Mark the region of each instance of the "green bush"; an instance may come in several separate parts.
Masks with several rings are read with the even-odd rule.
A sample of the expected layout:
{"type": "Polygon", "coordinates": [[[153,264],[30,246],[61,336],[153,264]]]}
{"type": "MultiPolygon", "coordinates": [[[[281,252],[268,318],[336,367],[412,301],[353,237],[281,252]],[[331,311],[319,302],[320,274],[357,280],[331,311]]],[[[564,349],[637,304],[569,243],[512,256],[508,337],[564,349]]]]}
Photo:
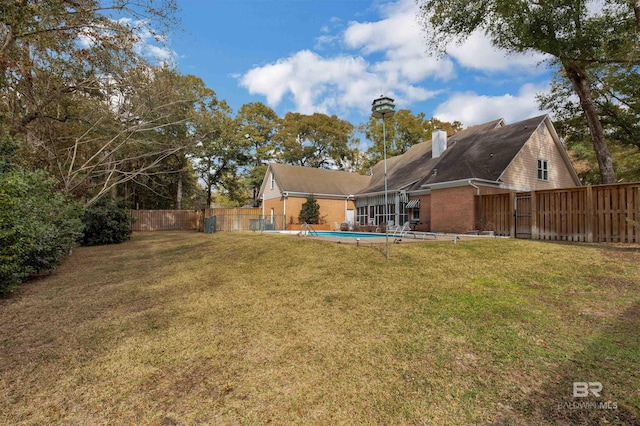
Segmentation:
{"type": "Polygon", "coordinates": [[[82,209],[79,205],[55,191],[54,184],[44,171],[30,172],[11,167],[5,162],[3,171],[0,175],[0,295],[4,296],[33,273],[51,270],[58,266],[61,260],[68,252],[81,233],[82,225],[80,218],[82,209]]]}
{"type": "Polygon", "coordinates": [[[312,193],[307,198],[307,200],[302,204],[301,209],[299,216],[299,220],[302,222],[305,222],[309,224],[318,224],[320,217],[320,206],[312,193]]]}
{"type": "Polygon", "coordinates": [[[98,202],[86,209],[83,219],[84,227],[84,233],[81,243],[86,246],[120,243],[129,239],[131,235],[131,231],[130,227],[133,219],[130,214],[129,210],[123,206],[118,204],[109,197],[102,197],[98,202]]]}

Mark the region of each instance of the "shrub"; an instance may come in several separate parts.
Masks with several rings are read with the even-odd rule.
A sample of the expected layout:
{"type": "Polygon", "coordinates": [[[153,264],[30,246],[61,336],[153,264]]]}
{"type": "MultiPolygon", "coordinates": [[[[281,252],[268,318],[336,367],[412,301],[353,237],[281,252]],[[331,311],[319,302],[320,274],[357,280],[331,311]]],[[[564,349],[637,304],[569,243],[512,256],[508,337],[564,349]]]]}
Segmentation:
{"type": "Polygon", "coordinates": [[[310,194],[307,199],[302,205],[300,213],[299,218],[301,222],[305,222],[309,224],[316,224],[319,222],[320,214],[320,207],[313,194],[310,194]]]}
{"type": "Polygon", "coordinates": [[[51,270],[58,266],[61,260],[68,252],[81,233],[82,225],[80,218],[82,209],[79,205],[54,190],[54,183],[44,171],[31,172],[21,170],[16,167],[10,167],[5,163],[5,169],[0,175],[0,295],[4,296],[33,273],[51,270]]]}
{"type": "Polygon", "coordinates": [[[108,197],[104,197],[96,203],[86,209],[83,219],[84,227],[84,233],[81,244],[87,246],[110,244],[120,243],[129,239],[131,235],[131,231],[130,227],[133,219],[130,214],[129,210],[122,205],[120,205],[108,197]]]}

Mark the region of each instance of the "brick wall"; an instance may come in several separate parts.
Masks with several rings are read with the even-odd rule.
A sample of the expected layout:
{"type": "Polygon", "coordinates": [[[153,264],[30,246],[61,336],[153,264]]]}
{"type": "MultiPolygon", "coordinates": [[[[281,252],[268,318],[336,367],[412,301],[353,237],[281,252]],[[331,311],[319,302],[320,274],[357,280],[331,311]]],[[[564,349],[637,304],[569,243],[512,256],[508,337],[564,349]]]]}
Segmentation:
{"type": "MultiPolygon", "coordinates": [[[[346,220],[346,209],[355,209],[355,203],[352,201],[348,201],[337,199],[326,199],[316,198],[320,208],[320,216],[326,223],[333,225],[335,221],[340,224],[346,220]]],[[[286,197],[286,224],[298,223],[298,216],[301,210],[302,206],[306,201],[306,197],[286,197]]],[[[276,199],[264,200],[263,204],[265,215],[270,215],[273,207],[275,215],[281,215],[285,214],[285,202],[283,197],[276,199]]]]}
{"type": "Polygon", "coordinates": [[[264,215],[268,216],[271,215],[271,208],[275,209],[274,210],[274,214],[278,216],[284,214],[283,207],[282,198],[278,199],[279,198],[272,198],[274,199],[264,200],[263,203],[262,210],[264,215]]]}
{"type": "Polygon", "coordinates": [[[418,231],[427,232],[431,231],[431,195],[423,195],[418,197],[416,197],[420,199],[420,214],[419,223],[417,224],[415,229],[418,231]]]}
{"type": "Polygon", "coordinates": [[[475,187],[467,186],[433,190],[431,194],[431,231],[440,232],[465,233],[470,230],[475,229],[475,204],[474,197],[476,193],[475,187]]]}

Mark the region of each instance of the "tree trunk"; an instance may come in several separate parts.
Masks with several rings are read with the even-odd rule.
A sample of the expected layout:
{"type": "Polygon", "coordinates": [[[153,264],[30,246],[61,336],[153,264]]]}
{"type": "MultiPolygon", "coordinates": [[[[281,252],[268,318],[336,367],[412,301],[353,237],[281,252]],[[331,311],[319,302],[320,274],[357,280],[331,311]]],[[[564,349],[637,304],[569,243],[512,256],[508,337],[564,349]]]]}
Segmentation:
{"type": "Polygon", "coordinates": [[[207,207],[210,208],[212,207],[212,187],[211,183],[208,183],[207,186],[207,207]]]}
{"type": "Polygon", "coordinates": [[[212,177],[210,173],[212,166],[212,162],[210,157],[206,160],[208,161],[208,165],[206,181],[207,195],[206,201],[207,205],[207,208],[211,208],[212,200],[212,193],[211,195],[213,183],[212,182],[212,177]]]}
{"type": "Polygon", "coordinates": [[[176,198],[175,207],[178,211],[182,209],[181,202],[182,204],[183,191],[183,187],[182,189],[183,183],[182,172],[178,172],[178,178],[176,194],[176,198]]]}
{"type": "Polygon", "coordinates": [[[594,104],[591,92],[589,78],[580,65],[575,63],[562,61],[562,64],[580,100],[580,104],[585,114],[592,141],[599,167],[601,177],[603,183],[607,184],[616,182],[615,174],[611,155],[605,138],[604,131],[594,104]]]}

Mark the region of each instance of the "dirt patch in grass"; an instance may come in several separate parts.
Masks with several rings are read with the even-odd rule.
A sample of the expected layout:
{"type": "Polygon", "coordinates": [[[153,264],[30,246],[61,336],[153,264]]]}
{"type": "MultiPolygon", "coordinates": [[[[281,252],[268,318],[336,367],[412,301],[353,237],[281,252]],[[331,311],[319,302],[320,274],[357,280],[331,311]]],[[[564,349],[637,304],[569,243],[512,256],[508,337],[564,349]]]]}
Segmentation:
{"type": "Polygon", "coordinates": [[[134,234],[132,241],[116,246],[80,248],[52,275],[26,284],[15,296],[0,303],[0,424],[235,424],[239,423],[310,424],[597,424],[632,424],[640,422],[640,335],[640,265],[635,248],[593,244],[577,245],[496,239],[392,245],[388,262],[378,247],[366,247],[282,236],[247,233],[205,234],[169,232],[134,234]],[[600,381],[604,389],[600,402],[616,402],[616,410],[571,409],[573,381],[600,381]]]}

